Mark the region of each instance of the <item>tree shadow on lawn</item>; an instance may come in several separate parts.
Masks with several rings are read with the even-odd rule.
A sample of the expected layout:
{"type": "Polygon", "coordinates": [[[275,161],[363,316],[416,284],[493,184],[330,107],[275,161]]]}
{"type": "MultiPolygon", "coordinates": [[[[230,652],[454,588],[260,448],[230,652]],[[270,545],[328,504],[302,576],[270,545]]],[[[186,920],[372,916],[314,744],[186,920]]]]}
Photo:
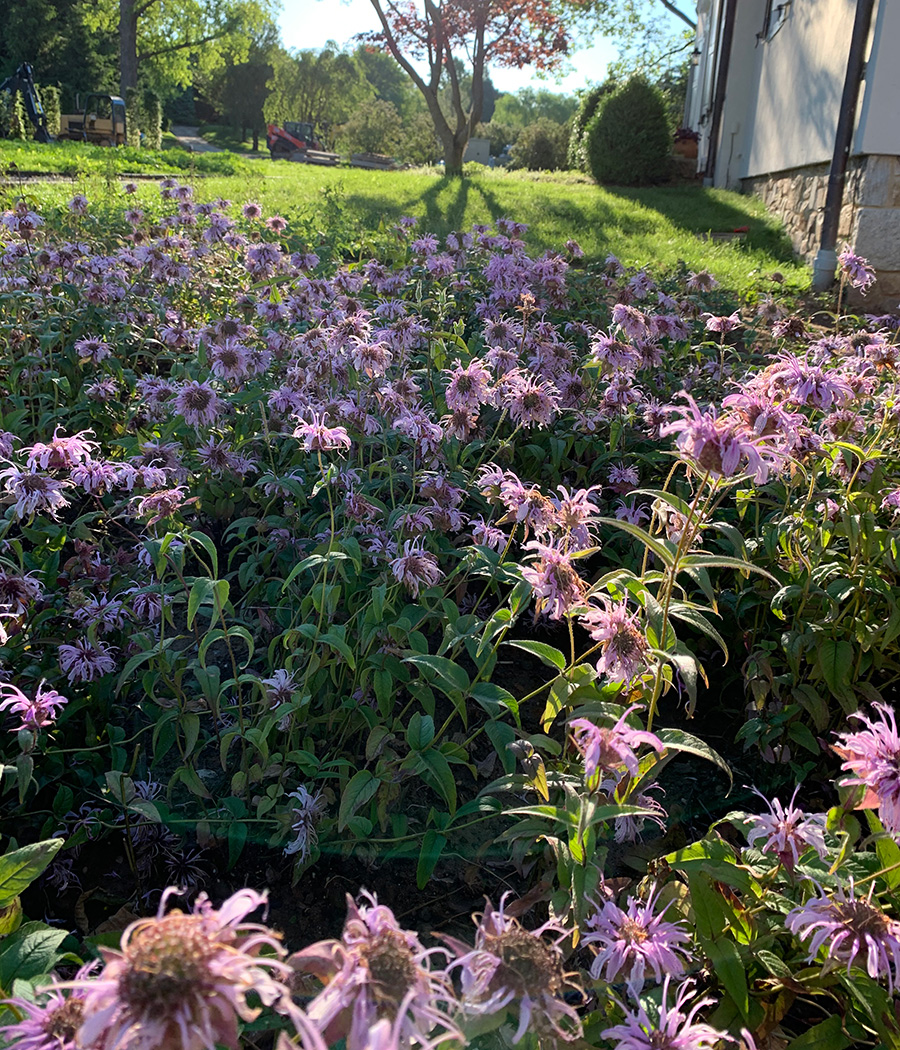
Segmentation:
{"type": "Polygon", "coordinates": [[[611,195],[657,212],[678,228],[696,235],[712,232],[728,233],[747,226],[747,232],[741,244],[748,248],[766,252],[774,259],[786,263],[797,262],[797,257],[787,233],[772,216],[756,217],[722,199],[719,191],[695,186],[683,186],[636,188],[604,186],[603,190],[611,195]]]}
{"type": "MultiPolygon", "coordinates": [[[[411,195],[402,199],[395,196],[380,195],[348,194],[345,199],[347,205],[366,225],[377,226],[379,222],[389,223],[396,222],[401,217],[417,211],[424,205],[425,213],[422,224],[424,231],[443,237],[449,232],[462,229],[466,222],[466,212],[469,205],[469,193],[472,188],[472,179],[441,177],[423,193],[411,195]],[[447,202],[440,199],[451,191],[447,202]]],[[[489,202],[488,207],[493,217],[501,217],[502,209],[495,214],[489,202]]]]}

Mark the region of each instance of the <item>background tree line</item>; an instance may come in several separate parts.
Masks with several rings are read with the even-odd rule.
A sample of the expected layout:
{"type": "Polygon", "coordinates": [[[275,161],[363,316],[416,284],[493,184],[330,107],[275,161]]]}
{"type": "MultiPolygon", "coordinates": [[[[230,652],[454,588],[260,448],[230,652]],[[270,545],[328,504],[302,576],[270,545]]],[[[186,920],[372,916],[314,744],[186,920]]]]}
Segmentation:
{"type": "MultiPolygon", "coordinates": [[[[155,95],[163,105],[164,121],[223,125],[232,130],[232,139],[258,146],[267,122],[310,120],[324,133],[327,144],[345,151],[388,153],[414,163],[429,163],[441,156],[440,123],[452,126],[459,113],[481,116],[467,131],[490,139],[492,156],[523,166],[565,167],[571,130],[584,93],[566,94],[535,86],[504,94],[494,88],[487,67],[479,72],[455,56],[451,75],[438,84],[433,101],[427,98],[380,39],[345,50],[332,43],[319,50],[287,51],[281,42],[275,0],[67,0],[8,0],[0,6],[0,80],[24,60],[32,63],[38,84],[59,89],[62,112],[74,111],[76,94],[97,90],[124,94],[134,107],[135,116],[153,109],[155,95]]],[[[684,82],[677,51],[656,77],[670,105],[673,125],[677,124],[684,82]]]]}

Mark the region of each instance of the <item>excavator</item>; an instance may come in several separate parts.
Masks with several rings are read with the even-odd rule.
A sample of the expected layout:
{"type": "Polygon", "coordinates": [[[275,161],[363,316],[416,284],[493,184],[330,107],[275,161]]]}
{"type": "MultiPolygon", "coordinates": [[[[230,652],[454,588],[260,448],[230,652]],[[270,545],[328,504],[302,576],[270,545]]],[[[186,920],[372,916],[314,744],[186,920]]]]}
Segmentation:
{"type": "MultiPolygon", "coordinates": [[[[127,141],[126,114],[125,103],[121,97],[99,93],[92,93],[86,96],[83,112],[61,115],[58,139],[90,142],[103,146],[124,145],[127,141]]],[[[0,91],[21,92],[27,116],[35,128],[34,139],[45,144],[54,141],[47,127],[47,118],[35,85],[32,66],[23,62],[13,75],[0,82],[0,91]]]]}
{"type": "Polygon", "coordinates": [[[15,72],[0,83],[0,92],[8,91],[12,93],[19,91],[22,96],[27,116],[35,128],[35,139],[40,142],[47,143],[51,142],[52,138],[47,127],[47,118],[36,89],[31,65],[27,63],[22,63],[15,72]]]}

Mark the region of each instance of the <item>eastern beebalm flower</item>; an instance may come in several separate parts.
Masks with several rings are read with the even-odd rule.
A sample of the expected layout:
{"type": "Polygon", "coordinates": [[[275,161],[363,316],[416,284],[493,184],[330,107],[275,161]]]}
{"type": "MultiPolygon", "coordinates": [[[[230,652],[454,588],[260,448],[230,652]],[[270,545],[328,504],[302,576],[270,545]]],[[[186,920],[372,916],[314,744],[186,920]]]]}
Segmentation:
{"type": "Polygon", "coordinates": [[[178,909],[164,911],[176,888],[170,887],[164,892],[156,918],[138,919],[124,931],[119,950],[100,948],[105,966],[94,979],[77,979],[68,986],[84,997],[84,1019],[78,1035],[78,1045],[100,1050],[215,1050],[216,1044],[239,1050],[238,1019],[252,1021],[261,1011],[247,1005],[246,994],[253,991],[266,1006],[277,1004],[288,1011],[289,991],[281,979],[290,973],[277,935],[263,925],[241,921],[266,902],[265,896],[248,889],[237,892],[216,911],[203,893],[189,915],[178,909]],[[260,955],[262,948],[273,954],[260,955]]]}
{"type": "Polygon", "coordinates": [[[750,829],[747,834],[748,845],[752,845],[760,840],[764,840],[761,847],[762,852],[775,854],[782,865],[792,871],[807,848],[813,848],[823,860],[827,854],[827,848],[824,840],[825,816],[821,814],[808,816],[794,804],[799,788],[798,784],[790,801],[785,808],[777,798],[769,801],[761,793],[757,792],[768,804],[770,813],[749,817],[750,829]]]}
{"type": "Polygon", "coordinates": [[[875,283],[876,277],[875,272],[866,259],[854,253],[848,246],[838,256],[838,260],[841,270],[841,275],[852,287],[857,289],[864,295],[870,286],[875,283]]]}
{"type": "Polygon", "coordinates": [[[293,436],[299,439],[303,448],[307,451],[327,451],[343,449],[349,449],[351,445],[351,440],[346,429],[340,426],[332,428],[326,427],[320,414],[314,412],[312,422],[301,421],[300,425],[293,431],[293,436]]]}
{"type": "Polygon", "coordinates": [[[188,424],[197,427],[213,423],[222,411],[222,403],[216,392],[208,382],[200,382],[191,380],[183,384],[171,402],[171,409],[182,416],[188,424]]]}
{"type": "Polygon", "coordinates": [[[478,924],[474,950],[449,935],[442,938],[458,956],[452,965],[460,970],[463,1010],[470,1015],[481,1016],[505,1012],[512,1008],[518,1010],[518,1026],[511,1042],[518,1043],[530,1028],[543,1037],[571,1041],[581,1036],[581,1022],[576,1010],[564,1000],[567,991],[581,992],[574,975],[565,971],[560,944],[569,934],[551,920],[535,931],[526,930],[519,922],[504,913],[506,893],[496,911],[488,901],[478,924]],[[555,940],[545,940],[545,933],[554,934],[555,940]]]}
{"type": "Polygon", "coordinates": [[[525,544],[525,549],[535,551],[537,557],[532,563],[521,568],[522,575],[531,585],[535,592],[536,616],[546,610],[549,619],[558,620],[575,607],[584,603],[588,585],[581,579],[567,552],[557,547],[534,540],[525,544]]]}
{"type": "Polygon", "coordinates": [[[893,709],[884,704],[877,703],[872,706],[880,713],[880,719],[856,712],[849,716],[861,722],[866,727],[858,731],[839,734],[836,749],[842,759],[842,768],[854,774],[851,783],[865,786],[874,796],[879,809],[879,816],[886,829],[894,834],[900,833],[900,737],[893,709]]]}
{"type": "Polygon", "coordinates": [[[25,729],[34,733],[54,723],[61,709],[68,703],[68,699],[52,689],[45,689],[45,680],[38,685],[34,698],[30,698],[17,687],[9,683],[0,683],[0,695],[6,694],[7,698],[0,702],[0,710],[8,710],[22,719],[20,725],[13,728],[13,732],[25,729]]]}
{"type": "Polygon", "coordinates": [[[645,743],[661,754],[666,749],[656,734],[631,728],[627,723],[628,716],[638,708],[636,704],[626,710],[612,727],[599,727],[589,720],[581,718],[571,720],[569,724],[576,747],[583,756],[585,777],[589,781],[599,770],[619,774],[623,766],[632,777],[637,776],[639,771],[639,761],[634,749],[645,743]]]}
{"type": "Polygon", "coordinates": [[[413,597],[417,597],[421,588],[434,586],[445,575],[439,568],[435,556],[422,548],[422,538],[404,541],[402,553],[390,561],[390,568],[395,578],[406,587],[413,597]]]}
{"type": "MultiPolygon", "coordinates": [[[[21,1016],[21,1020],[4,1024],[0,1029],[0,1038],[6,1046],[22,1050],[77,1050],[76,1036],[83,1020],[83,994],[73,991],[65,995],[55,980],[51,985],[38,990],[37,998],[33,1001],[17,997],[5,1000],[4,1005],[11,1008],[21,1016]]],[[[86,978],[96,967],[96,963],[90,963],[78,972],[76,979],[86,978]]]]}
{"type": "Polygon", "coordinates": [[[637,613],[629,612],[626,600],[615,602],[603,596],[603,607],[592,607],[580,617],[580,622],[590,635],[593,640],[600,643],[601,656],[597,664],[598,673],[604,674],[612,680],[628,684],[646,667],[647,640],[641,628],[637,613]]]}
{"type": "Polygon", "coordinates": [[[853,965],[863,968],[873,980],[885,979],[891,994],[900,979],[900,925],[872,903],[873,882],[868,897],[858,898],[851,880],[849,898],[840,887],[832,898],[823,892],[789,912],[785,919],[785,927],[802,941],[808,941],[808,961],[814,961],[824,946],[828,958],[846,964],[848,975],[853,965]]]}
{"type": "Polygon", "coordinates": [[[44,511],[55,520],[59,510],[70,505],[64,495],[64,491],[72,485],[67,481],[57,481],[45,474],[29,470],[23,470],[15,466],[10,466],[0,472],[6,490],[14,499],[14,507],[17,518],[30,518],[40,511],[44,511]]]}
{"type": "Polygon", "coordinates": [[[87,639],[80,639],[71,644],[61,644],[58,648],[58,653],[60,668],[67,676],[70,683],[91,681],[115,670],[116,665],[109,648],[100,642],[93,643],[87,639]]]}
{"type": "Polygon", "coordinates": [[[592,979],[604,977],[607,982],[625,981],[632,996],[637,999],[649,974],[660,984],[666,975],[678,977],[684,973],[684,960],[689,954],[683,946],[690,942],[690,936],[681,924],[665,921],[663,917],[668,906],[659,913],[654,913],[659,891],[654,886],[644,902],[630,897],[625,911],[612,901],[603,902],[586,921],[587,930],[583,934],[581,943],[594,945],[598,950],[590,971],[592,979]]]}
{"type": "Polygon", "coordinates": [[[400,927],[390,909],[377,903],[377,898],[363,891],[361,904],[347,896],[348,912],[341,940],[319,941],[291,957],[294,968],[317,975],[326,985],[307,1007],[307,1017],[329,1045],[345,1037],[347,1050],[369,1050],[372,1030],[385,1036],[383,1021],[388,1023],[396,1041],[390,1044],[396,1050],[413,1042],[428,1049],[443,1040],[464,1038],[445,1009],[455,1005],[455,994],[445,971],[431,969],[431,956],[445,953],[443,949],[425,949],[416,934],[400,927]]]}
{"type": "MultiPolygon", "coordinates": [[[[715,1005],[712,998],[698,998],[687,1008],[687,1003],[694,990],[693,982],[687,980],[677,988],[673,1005],[667,1004],[670,979],[667,975],[664,982],[662,1002],[657,1020],[652,1020],[641,1003],[635,1011],[626,1011],[623,1023],[609,1028],[600,1033],[602,1038],[616,1040],[617,1050],[715,1050],[724,1041],[739,1044],[740,1040],[705,1023],[696,1021],[697,1014],[705,1007],[715,1005]]],[[[755,1044],[745,1033],[744,1044],[752,1048],[755,1044]]]]}

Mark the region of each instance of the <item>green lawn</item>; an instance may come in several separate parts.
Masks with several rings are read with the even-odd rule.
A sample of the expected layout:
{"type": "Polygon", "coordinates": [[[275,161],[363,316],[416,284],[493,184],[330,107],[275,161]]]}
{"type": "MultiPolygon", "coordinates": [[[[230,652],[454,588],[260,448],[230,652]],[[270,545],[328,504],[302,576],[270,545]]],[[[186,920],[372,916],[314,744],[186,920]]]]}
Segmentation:
{"type": "MultiPolygon", "coordinates": [[[[27,182],[20,187],[47,205],[63,203],[75,188],[115,208],[121,199],[116,183],[120,175],[141,170],[161,174],[167,170],[196,181],[197,198],[257,199],[268,213],[278,213],[326,229],[339,222],[344,229],[373,230],[393,223],[404,214],[419,217],[421,229],[439,235],[506,216],[529,224],[528,243],[532,250],[560,248],[569,237],[578,240],[590,261],[603,258],[612,251],[628,266],[650,266],[657,274],[684,264],[692,270],[710,269],[727,289],[744,294],[769,285],[769,274],[780,271],[788,288],[796,292],[808,286],[808,270],[794,260],[789,241],[777,221],[768,216],[760,201],[734,193],[691,186],[671,186],[642,189],[601,188],[577,173],[536,175],[484,169],[465,179],[449,179],[432,170],[389,173],[343,168],[324,168],[221,154],[190,155],[179,150],[108,150],[71,143],[46,146],[0,141],[0,169],[14,162],[20,170],[77,173],[73,182],[27,182]],[[701,239],[707,232],[728,232],[748,226],[744,240],[724,243],[701,239]],[[228,165],[235,174],[216,174],[228,165]]],[[[138,197],[147,203],[159,198],[153,181],[140,184],[138,197]]],[[[21,190],[15,179],[6,179],[6,198],[21,190]]]]}

